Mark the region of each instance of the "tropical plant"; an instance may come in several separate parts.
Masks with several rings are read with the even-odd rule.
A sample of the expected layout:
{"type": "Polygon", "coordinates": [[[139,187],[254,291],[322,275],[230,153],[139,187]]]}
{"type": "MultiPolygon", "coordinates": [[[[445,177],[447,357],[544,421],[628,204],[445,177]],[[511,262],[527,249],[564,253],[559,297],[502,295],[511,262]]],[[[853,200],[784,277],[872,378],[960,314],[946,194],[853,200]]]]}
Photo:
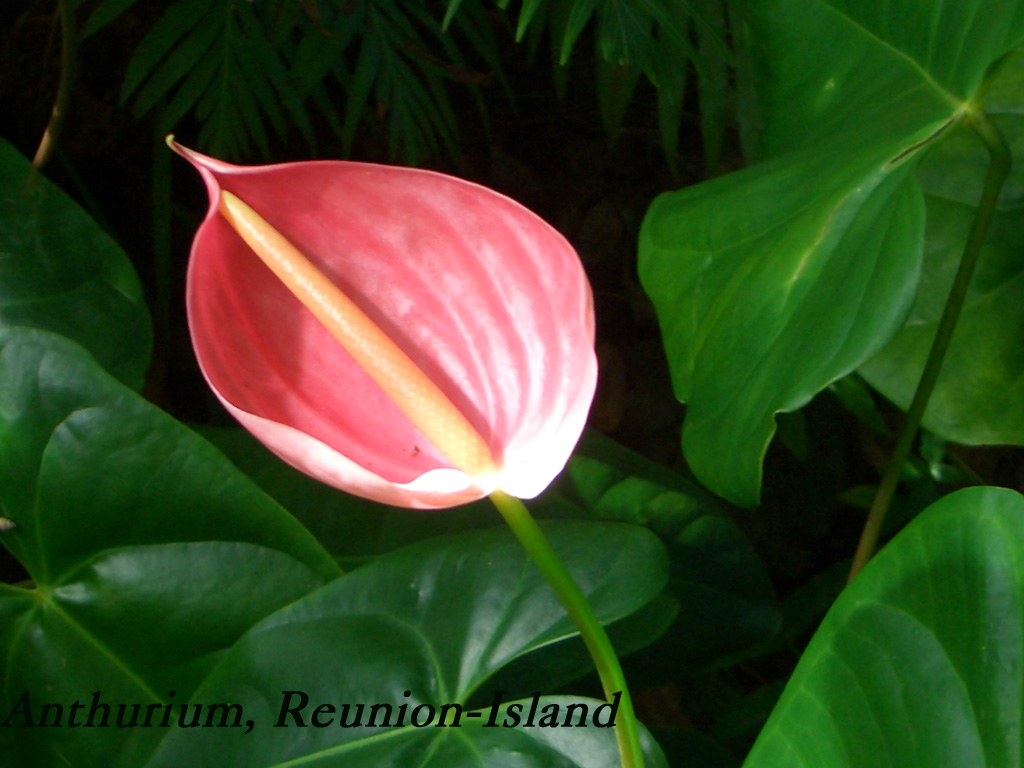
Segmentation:
{"type": "MultiPolygon", "coordinates": [[[[497,511],[478,501],[450,511],[401,509],[350,496],[308,478],[227,421],[186,425],[158,393],[147,288],[158,320],[157,361],[167,366],[170,292],[142,282],[128,257],[96,220],[102,207],[86,193],[90,214],[42,174],[59,155],[77,42],[99,40],[132,12],[145,24],[119,88],[138,114],[191,127],[205,149],[274,156],[293,131],[309,145],[416,160],[461,150],[464,98],[486,116],[518,86],[508,64],[520,39],[529,55],[549,58],[559,88],[579,87],[578,63],[592,57],[601,132],[616,133],[646,78],[666,165],[680,162],[680,125],[696,101],[707,169],[745,164],[744,169],[656,197],[638,226],[640,283],[653,304],[676,398],[686,405],[681,442],[670,418],[670,448],[635,439],[639,453],[590,428],[556,481],[528,505],[622,656],[641,722],[639,742],[645,765],[959,768],[1020,765],[1024,642],[1024,504],[1019,489],[1024,431],[1021,214],[1024,95],[1024,3],[1019,0],[733,0],[526,0],[516,9],[479,0],[245,3],[181,0],[156,8],[130,0],[61,3],[63,85],[35,163],[0,138],[0,624],[0,753],[4,766],[359,765],[594,767],[615,764],[616,735],[593,716],[609,707],[584,641],[497,511]],[[827,553],[806,568],[781,521],[826,531],[807,538],[827,553]],[[815,517],[840,508],[846,517],[831,528],[815,517]],[[366,724],[371,704],[390,727],[366,724]],[[1009,471],[977,468],[995,455],[1009,471]]],[[[242,288],[217,307],[215,336],[229,344],[288,339],[287,329],[261,327],[242,288]]],[[[211,205],[201,248],[223,253],[224,215],[211,205]]],[[[627,407],[624,424],[672,399],[652,386],[627,407]]],[[[621,277],[615,301],[644,317],[631,276],[621,277]]],[[[162,194],[169,229],[171,185],[143,167],[139,175],[162,194]]],[[[271,204],[301,219],[302,196],[275,192],[271,204]]],[[[603,347],[605,386],[615,386],[615,358],[603,347]]],[[[136,259],[166,287],[174,271],[136,259]]],[[[597,291],[598,328],[611,301],[597,291]]],[[[475,285],[501,285],[497,266],[475,285]]],[[[96,176],[70,182],[87,193],[96,176]]],[[[522,333],[558,337],[550,326],[522,333]]]]}

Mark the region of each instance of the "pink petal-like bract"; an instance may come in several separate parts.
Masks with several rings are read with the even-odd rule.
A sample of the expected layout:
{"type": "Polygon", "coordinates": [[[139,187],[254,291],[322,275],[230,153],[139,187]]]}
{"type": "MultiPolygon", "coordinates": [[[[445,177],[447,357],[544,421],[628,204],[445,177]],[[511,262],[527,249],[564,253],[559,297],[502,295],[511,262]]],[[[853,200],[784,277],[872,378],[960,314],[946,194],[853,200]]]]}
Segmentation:
{"type": "Polygon", "coordinates": [[[209,192],[210,208],[193,241],[187,280],[188,323],[199,364],[210,386],[229,411],[266,446],[294,467],[332,486],[377,501],[405,507],[443,508],[472,501],[498,489],[525,499],[538,495],[564,467],[583,429],[596,386],[592,293],[576,252],[552,227],[516,202],[481,186],[434,172],[354,162],[318,161],[247,167],[227,164],[172,143],[200,171],[209,192]],[[372,379],[241,239],[218,210],[222,189],[238,196],[292,243],[369,316],[442,391],[487,442],[499,472],[473,478],[457,468],[427,440],[372,379]]]}

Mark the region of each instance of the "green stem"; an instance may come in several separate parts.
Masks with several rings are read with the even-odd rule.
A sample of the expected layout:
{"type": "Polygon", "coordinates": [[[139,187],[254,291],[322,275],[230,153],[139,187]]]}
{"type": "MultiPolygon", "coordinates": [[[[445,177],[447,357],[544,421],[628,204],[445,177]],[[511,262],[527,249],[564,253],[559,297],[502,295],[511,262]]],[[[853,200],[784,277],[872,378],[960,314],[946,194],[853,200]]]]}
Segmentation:
{"type": "Polygon", "coordinates": [[[619,694],[618,715],[615,728],[622,768],[644,768],[636,719],[630,696],[618,658],[606,633],[580,589],[523,503],[518,499],[497,490],[490,498],[555,592],[579,631],[595,663],[606,698],[610,702],[615,694],[619,694]]]}
{"type": "Polygon", "coordinates": [[[990,155],[990,162],[977,212],[964,249],[962,259],[937,329],[936,335],[905,421],[871,507],[853,562],[849,579],[853,579],[873,555],[886,516],[927,405],[939,375],[996,207],[1000,192],[1009,175],[1012,160],[1010,149],[1001,133],[981,110],[967,114],[968,122],[984,143],[990,155]]]}
{"type": "Polygon", "coordinates": [[[69,0],[58,0],[57,4],[60,20],[62,45],[61,52],[61,68],[59,84],[51,115],[33,160],[33,166],[37,169],[43,169],[52,155],[70,105],[72,88],[76,74],[77,40],[74,12],[69,0]]]}

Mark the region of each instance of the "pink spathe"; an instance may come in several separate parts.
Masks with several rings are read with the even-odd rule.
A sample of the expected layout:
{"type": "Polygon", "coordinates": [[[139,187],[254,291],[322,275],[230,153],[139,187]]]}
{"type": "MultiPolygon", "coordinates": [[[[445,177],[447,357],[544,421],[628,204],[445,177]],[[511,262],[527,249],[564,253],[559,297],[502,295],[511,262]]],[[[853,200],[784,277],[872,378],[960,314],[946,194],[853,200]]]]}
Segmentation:
{"type": "Polygon", "coordinates": [[[578,257],[566,240],[543,220],[513,201],[481,186],[430,171],[341,161],[319,161],[248,167],[227,164],[171,143],[202,175],[210,196],[210,208],[193,241],[187,281],[188,320],[194,348],[206,380],[229,411],[265,445],[294,467],[337,488],[387,504],[420,508],[448,507],[472,501],[498,489],[526,499],[538,495],[564,467],[583,429],[597,382],[592,294],[578,257]],[[234,193],[277,229],[381,327],[467,418],[490,446],[498,472],[488,477],[471,477],[451,465],[303,305],[254,254],[218,211],[221,189],[234,193]]]}

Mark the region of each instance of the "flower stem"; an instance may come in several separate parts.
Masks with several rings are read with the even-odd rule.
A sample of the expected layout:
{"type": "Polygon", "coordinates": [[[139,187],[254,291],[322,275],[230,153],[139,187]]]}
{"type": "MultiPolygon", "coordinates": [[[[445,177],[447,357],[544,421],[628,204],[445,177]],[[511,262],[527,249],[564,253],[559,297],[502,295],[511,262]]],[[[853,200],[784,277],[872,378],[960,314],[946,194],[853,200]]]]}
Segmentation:
{"type": "Polygon", "coordinates": [[[1001,133],[982,111],[968,112],[967,121],[983,141],[991,157],[977,212],[965,246],[963,255],[935,335],[933,343],[905,421],[871,507],[852,565],[849,580],[853,579],[873,555],[888,510],[929,400],[938,378],[995,210],[1000,192],[1009,175],[1012,161],[1010,149],[1001,133]]]}
{"type": "Polygon", "coordinates": [[[630,696],[618,658],[606,633],[580,589],[523,503],[518,499],[496,490],[490,498],[553,589],[580,633],[594,661],[607,701],[612,701],[615,694],[619,695],[618,715],[615,728],[622,768],[643,768],[643,759],[636,720],[630,696]]]}

